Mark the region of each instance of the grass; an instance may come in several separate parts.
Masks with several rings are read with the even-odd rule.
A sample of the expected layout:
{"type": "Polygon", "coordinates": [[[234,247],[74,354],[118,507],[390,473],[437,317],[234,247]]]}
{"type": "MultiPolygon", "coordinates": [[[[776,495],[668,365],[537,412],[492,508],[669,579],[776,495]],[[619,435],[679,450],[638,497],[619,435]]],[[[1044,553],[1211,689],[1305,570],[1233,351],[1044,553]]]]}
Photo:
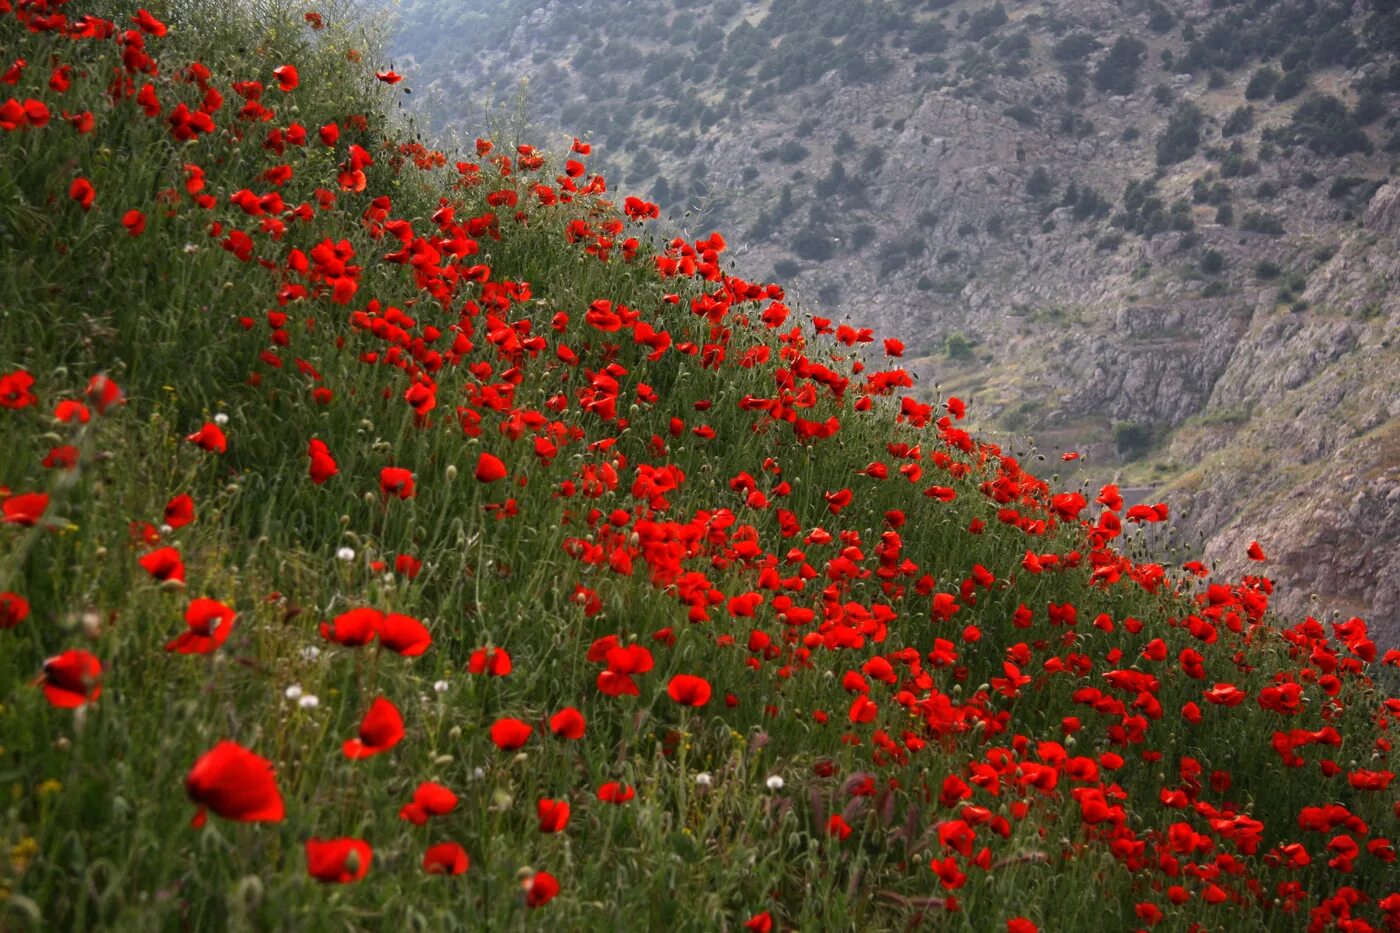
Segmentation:
{"type": "MultiPolygon", "coordinates": [[[[1395,917],[1393,847],[1393,793],[1353,785],[1390,780],[1395,709],[1372,682],[1364,627],[1292,624],[1268,615],[1264,580],[1203,582],[1139,550],[1114,551],[1114,511],[1056,494],[1007,455],[964,434],[952,400],[900,409],[897,364],[856,333],[821,327],[728,266],[720,241],[652,243],[603,190],[567,191],[564,152],[533,161],[512,142],[449,155],[426,150],[391,114],[394,88],[373,77],[373,34],[350,11],[322,8],[324,29],[281,2],[225,13],[188,2],[151,8],[171,31],[141,39],[152,66],[111,38],[64,38],[3,13],[0,46],[29,63],[3,94],[45,102],[49,123],[0,132],[0,374],[33,378],[33,403],[17,388],[0,414],[7,517],[33,492],[50,496],[37,521],[0,524],[0,587],[31,607],[0,639],[3,926],[21,928],[649,928],[994,929],[1022,919],[1049,929],[1137,928],[1160,909],[1159,928],[1297,929],[1355,889],[1357,916],[1395,917]],[[286,810],[278,821],[242,822],[225,789],[200,829],[185,785],[193,765],[224,739],[267,759],[286,810]],[[414,617],[432,637],[421,656],[328,642],[318,625],[359,607],[414,617]],[[60,709],[33,682],[59,653],[80,648],[101,661],[100,696],[60,709]],[[236,613],[226,642],[204,655],[166,651],[197,598],[217,599],[236,613]],[[341,750],[377,696],[401,710],[405,735],[380,755],[352,761],[341,750]],[[339,865],[354,883],[321,883],[308,872],[308,839],[364,839],[374,852],[339,865]],[[199,139],[172,139],[171,111],[210,99],[185,69],[200,60],[225,101],[199,139]],[[451,788],[457,806],[420,827],[398,816],[424,780],[451,788]],[[1273,737],[1331,726],[1344,745],[1300,747],[1304,767],[1287,767],[1273,737]],[[1344,805],[1366,829],[1301,829],[1299,814],[1326,803],[1344,805]],[[604,651],[609,637],[652,654],[632,696],[605,692],[639,652],[604,651]],[[461,876],[425,873],[424,850],[450,840],[470,859],[461,876]],[[155,581],[138,561],[161,545],[179,550],[184,581],[155,581]],[[704,705],[683,706],[667,690],[677,675],[700,676],[714,691],[704,705]],[[573,814],[563,832],[539,831],[537,801],[568,800],[573,814]],[[1293,679],[1303,686],[1295,713],[1268,707],[1263,690],[1293,679]],[[339,470],[319,484],[307,473],[311,440],[324,441],[339,470]],[[587,721],[581,738],[552,736],[548,718],[571,707],[587,721]],[[470,673],[474,653],[507,650],[510,674],[470,673]],[[1343,831],[1362,847],[1350,871],[1328,866],[1343,831]],[[104,374],[123,398],[99,414],[88,380],[104,374]],[[492,739],[502,718],[533,727],[523,746],[492,739]],[[163,522],[172,496],[192,496],[193,522],[163,522]],[[1238,706],[1209,702],[1204,692],[1227,683],[1248,696],[1238,706]],[[187,440],[211,424],[227,435],[222,453],[187,440]],[[1313,859],[1292,869],[1270,855],[1295,842],[1313,859]],[[72,64],[70,89],[49,87],[49,63],[72,64]],[[61,400],[87,403],[88,421],[55,418],[61,400]],[[62,112],[94,114],[92,133],[75,133],[62,112]],[[273,69],[297,65],[299,86],[280,91],[273,69]],[[69,195],[79,176],[96,191],[86,210],[69,195]],[[413,495],[393,491],[393,468],[412,471],[413,495]],[[160,111],[147,116],[135,96],[149,82],[160,111]],[[632,789],[624,803],[601,800],[613,782],[632,789]],[[73,469],[41,465],[67,445],[73,469]],[[137,236],[122,223],[132,209],[146,218],[137,236]],[[308,140],[277,143],[297,123],[308,140]]],[[[102,8],[123,33],[133,11],[102,8]]]]}

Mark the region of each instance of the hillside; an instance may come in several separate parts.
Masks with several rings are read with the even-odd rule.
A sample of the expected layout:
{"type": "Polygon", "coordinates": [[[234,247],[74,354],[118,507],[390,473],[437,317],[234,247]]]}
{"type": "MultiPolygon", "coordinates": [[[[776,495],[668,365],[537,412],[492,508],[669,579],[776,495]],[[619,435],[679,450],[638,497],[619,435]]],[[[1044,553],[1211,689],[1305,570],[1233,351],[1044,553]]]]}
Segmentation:
{"type": "Polygon", "coordinates": [[[613,189],[585,142],[549,149],[467,128],[464,149],[430,149],[395,112],[405,83],[376,41],[385,25],[337,5],[179,3],[148,10],[0,0],[0,743],[0,929],[281,929],[1072,930],[1395,930],[1400,924],[1396,863],[1399,651],[1379,648],[1362,617],[1271,609],[1276,552],[1247,543],[1248,575],[1215,574],[1174,545],[1167,504],[1128,502],[1111,483],[1086,494],[1034,476],[1033,463],[975,432],[980,411],[952,392],[919,399],[899,341],[804,310],[781,286],[738,272],[725,235],[657,236],[657,204],[613,189]]]}
{"type": "Polygon", "coordinates": [[[540,131],[573,133],[599,144],[608,176],[655,199],[682,230],[730,229],[740,268],[784,279],[803,300],[903,339],[912,369],[974,403],[988,431],[1019,448],[1028,435],[1045,454],[1082,453],[1062,474],[1093,487],[1116,480],[1134,500],[1169,500],[1204,560],[1230,574],[1248,572],[1242,549],[1255,536],[1277,554],[1282,604],[1299,613],[1326,604],[1371,617],[1383,644],[1400,643],[1400,346],[1399,276],[1400,14],[1393,2],[1016,2],[893,0],[693,3],[661,0],[508,3],[407,0],[396,6],[395,60],[409,77],[413,107],[442,129],[479,120],[486,105],[504,120],[522,110],[540,131]]]}

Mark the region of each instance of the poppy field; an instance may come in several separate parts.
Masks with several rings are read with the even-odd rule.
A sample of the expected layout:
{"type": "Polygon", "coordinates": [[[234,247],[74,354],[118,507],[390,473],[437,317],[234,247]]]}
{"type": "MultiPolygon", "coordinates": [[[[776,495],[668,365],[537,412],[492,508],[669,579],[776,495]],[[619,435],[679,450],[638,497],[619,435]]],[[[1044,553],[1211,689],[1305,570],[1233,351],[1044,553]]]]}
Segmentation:
{"type": "Polygon", "coordinates": [[[459,153],[429,149],[393,111],[402,83],[353,12],[328,4],[173,2],[144,9],[76,0],[0,0],[0,929],[487,929],[1400,930],[1397,651],[1378,650],[1361,618],[1281,618],[1270,611],[1269,555],[1253,546],[1255,576],[1218,580],[1169,537],[1170,504],[1126,505],[1116,489],[1060,489],[1030,471],[1033,460],[976,438],[976,407],[914,385],[897,340],[790,305],[781,285],[745,280],[718,232],[696,240],[651,235],[656,205],[610,190],[581,139],[548,148],[490,133],[459,153]]]}

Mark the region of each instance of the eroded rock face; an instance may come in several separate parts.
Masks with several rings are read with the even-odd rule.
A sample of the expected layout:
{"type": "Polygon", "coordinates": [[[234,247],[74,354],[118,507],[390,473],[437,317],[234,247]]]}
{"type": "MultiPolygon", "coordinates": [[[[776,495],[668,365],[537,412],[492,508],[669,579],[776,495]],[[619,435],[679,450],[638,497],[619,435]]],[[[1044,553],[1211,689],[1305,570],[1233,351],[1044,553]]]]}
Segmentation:
{"type": "Polygon", "coordinates": [[[1392,181],[1381,187],[1373,196],[1367,208],[1363,222],[1366,229],[1382,234],[1396,235],[1400,233],[1400,182],[1392,181]]]}

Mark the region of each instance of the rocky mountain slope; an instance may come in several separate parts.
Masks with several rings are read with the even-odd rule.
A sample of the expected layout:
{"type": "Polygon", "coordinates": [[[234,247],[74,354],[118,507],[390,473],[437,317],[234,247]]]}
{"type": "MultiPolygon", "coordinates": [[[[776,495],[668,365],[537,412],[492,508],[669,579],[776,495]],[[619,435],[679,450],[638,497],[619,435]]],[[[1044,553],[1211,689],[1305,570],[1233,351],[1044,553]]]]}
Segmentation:
{"type": "Polygon", "coordinates": [[[592,140],[612,181],[654,196],[681,229],[733,231],[742,268],[788,281],[805,310],[839,319],[847,312],[905,341],[913,368],[971,401],[979,421],[1055,456],[1073,450],[1062,472],[1095,484],[1114,479],[1133,497],[1167,500],[1192,533],[1182,547],[1230,573],[1246,570],[1245,545],[1256,536],[1275,560],[1282,608],[1305,611],[1315,593],[1326,607],[1368,615],[1382,644],[1400,644],[1400,275],[1400,6],[1390,0],[1362,2],[1020,2],[587,0],[538,2],[402,0],[393,43],[414,104],[440,133],[487,111],[592,140]]]}

